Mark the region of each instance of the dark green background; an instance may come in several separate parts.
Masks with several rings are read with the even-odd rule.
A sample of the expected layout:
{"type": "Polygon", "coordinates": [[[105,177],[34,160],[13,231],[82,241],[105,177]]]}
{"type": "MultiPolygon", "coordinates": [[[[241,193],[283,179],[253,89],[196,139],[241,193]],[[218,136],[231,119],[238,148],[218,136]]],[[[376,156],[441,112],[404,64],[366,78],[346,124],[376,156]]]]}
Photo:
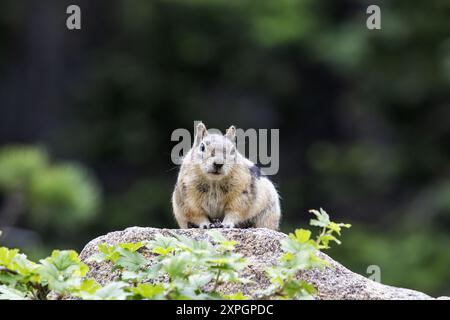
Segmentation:
{"type": "Polygon", "coordinates": [[[280,171],[273,179],[281,192],[283,214],[282,231],[306,226],[309,218],[308,209],[322,207],[337,221],[353,223],[352,229],[344,232],[342,245],[328,253],[350,268],[364,275],[369,265],[380,265],[382,282],[417,289],[433,295],[450,294],[450,4],[445,0],[414,1],[302,0],[181,0],[39,1],[1,0],[0,5],[0,145],[28,144],[45,146],[57,161],[74,160],[89,168],[98,179],[103,192],[101,209],[84,224],[67,224],[67,228],[36,225],[24,215],[4,245],[18,243],[21,229],[31,231],[33,241],[24,241],[23,250],[35,257],[48,254],[53,247],[81,249],[88,240],[103,233],[131,226],[176,227],[169,202],[177,171],[170,159],[172,131],[177,128],[193,129],[193,120],[202,120],[209,126],[223,130],[231,124],[244,128],[280,128],[280,171]],[[82,10],[82,31],[69,31],[65,28],[66,6],[79,3],[82,10]],[[366,7],[371,4],[381,5],[382,30],[369,31],[366,27],[366,7]]]}

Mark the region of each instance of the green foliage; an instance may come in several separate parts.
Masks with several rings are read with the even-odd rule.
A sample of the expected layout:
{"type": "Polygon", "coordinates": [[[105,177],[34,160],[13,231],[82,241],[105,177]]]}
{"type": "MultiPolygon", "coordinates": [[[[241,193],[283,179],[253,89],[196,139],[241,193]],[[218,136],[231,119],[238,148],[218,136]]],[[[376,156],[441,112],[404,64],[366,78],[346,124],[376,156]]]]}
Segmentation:
{"type": "Polygon", "coordinates": [[[32,299],[47,299],[51,290],[56,297],[60,297],[69,293],[77,295],[79,291],[91,289],[93,286],[87,286],[86,280],[83,279],[88,271],[88,267],[80,261],[76,252],[72,251],[63,251],[55,250],[50,257],[40,260],[38,264],[27,259],[26,255],[19,253],[18,249],[9,249],[1,246],[0,251],[0,298],[5,299],[32,299]]]}
{"type": "Polygon", "coordinates": [[[99,191],[97,186],[91,177],[79,165],[65,164],[50,167],[36,172],[33,180],[30,186],[29,200],[29,204],[32,209],[33,214],[32,216],[35,224],[47,223],[52,219],[52,224],[65,225],[87,220],[97,209],[99,197],[99,191]]]}
{"type": "Polygon", "coordinates": [[[278,265],[268,268],[267,273],[271,281],[271,285],[261,293],[262,297],[269,297],[274,296],[283,299],[291,299],[295,298],[308,299],[312,299],[316,291],[314,287],[308,283],[298,278],[299,271],[314,268],[322,268],[329,265],[326,261],[320,258],[317,254],[322,249],[328,249],[330,241],[334,241],[338,244],[342,243],[335,236],[340,236],[341,228],[350,228],[349,224],[331,222],[328,215],[321,207],[320,211],[316,210],[310,210],[317,218],[310,220],[310,225],[322,228],[314,241],[311,237],[311,231],[303,229],[298,229],[286,239],[281,241],[281,245],[284,252],[278,265]]]}
{"type": "Polygon", "coordinates": [[[69,163],[57,164],[52,163],[46,151],[42,148],[30,146],[8,146],[0,149],[0,192],[9,202],[8,212],[4,213],[11,219],[6,224],[14,223],[21,214],[26,214],[28,219],[37,227],[55,226],[67,230],[68,224],[72,228],[81,222],[86,221],[95,213],[99,205],[100,190],[94,178],[82,167],[76,164],[69,163]]]}
{"type": "Polygon", "coordinates": [[[342,228],[349,228],[352,226],[349,224],[331,222],[329,216],[321,207],[320,211],[314,210],[309,211],[314,214],[317,219],[311,219],[309,223],[313,226],[322,227],[322,232],[318,236],[316,240],[317,248],[320,249],[328,249],[330,241],[332,241],[338,244],[342,244],[341,243],[334,234],[335,233],[340,237],[342,228]]]}
{"type": "MultiPolygon", "coordinates": [[[[57,81],[53,72],[37,74],[38,82],[23,76],[28,70],[40,70],[41,60],[31,59],[22,67],[10,69],[12,56],[20,66],[28,48],[36,46],[34,36],[21,40],[22,34],[39,22],[24,24],[28,19],[24,1],[4,0],[0,2],[0,73],[8,85],[1,97],[3,127],[2,140],[36,140],[37,128],[47,127],[38,138],[63,154],[74,154],[100,169],[108,190],[102,215],[96,217],[90,229],[70,239],[64,238],[68,247],[80,246],[93,235],[130,225],[175,226],[167,200],[176,176],[168,159],[170,133],[176,128],[191,128],[193,119],[201,119],[217,128],[224,128],[237,121],[241,128],[283,128],[282,145],[301,142],[301,148],[285,147],[280,149],[280,159],[288,159],[302,167],[302,171],[280,166],[280,192],[283,197],[283,230],[292,230],[305,206],[320,201],[345,213],[345,218],[375,230],[345,244],[350,253],[337,257],[340,261],[345,257],[355,267],[385,261],[383,275],[408,287],[450,296],[450,269],[447,262],[448,248],[439,243],[450,241],[449,134],[450,43],[449,2],[444,0],[412,1],[250,0],[134,0],[104,1],[89,9],[92,15],[105,18],[91,20],[90,29],[111,28],[119,32],[107,35],[86,32],[80,35],[82,46],[70,47],[76,60],[66,64],[78,69],[79,61],[90,61],[82,66],[84,78],[69,68],[63,68],[57,81]],[[379,3],[382,11],[382,31],[369,31],[365,26],[367,5],[379,3]],[[61,101],[60,93],[68,89],[66,83],[72,83],[65,99],[57,108],[43,107],[50,94],[55,94],[53,101],[61,101]],[[33,82],[33,90],[24,95],[24,78],[33,82]],[[403,232],[405,224],[415,224],[413,231],[403,232]],[[386,259],[386,248],[397,253],[386,259]],[[28,42],[19,48],[10,44],[28,42]],[[405,254],[404,247],[414,247],[405,254]],[[32,119],[40,113],[36,124],[32,119]],[[409,273],[402,269],[407,264],[409,273]],[[416,231],[422,235],[418,241],[416,231]]],[[[59,9],[59,1],[52,1],[32,17],[37,20],[59,9]]],[[[46,43],[39,42],[38,47],[50,52],[61,40],[48,34],[46,43]]],[[[56,232],[45,232],[45,243],[53,247],[62,246],[56,232]]],[[[19,226],[41,231],[39,227],[28,224],[19,226]]],[[[41,248],[39,257],[48,251],[41,248]]]]}
{"type": "Polygon", "coordinates": [[[45,168],[49,161],[48,156],[43,149],[37,147],[13,146],[3,147],[0,151],[0,189],[4,191],[23,190],[28,186],[35,173],[45,168]]]}
{"type": "MultiPolygon", "coordinates": [[[[36,263],[29,260],[16,249],[0,248],[0,299],[38,299],[61,298],[68,295],[88,300],[161,299],[233,299],[240,300],[249,298],[240,292],[230,295],[221,294],[219,288],[224,283],[238,283],[247,284],[253,282],[239,275],[239,271],[246,267],[247,263],[241,254],[234,252],[237,242],[228,240],[217,229],[206,232],[212,242],[194,240],[181,235],[164,236],[158,234],[152,241],[132,243],[120,243],[115,245],[99,244],[97,253],[89,257],[90,261],[111,263],[114,269],[120,275],[106,286],[101,286],[93,279],[87,278],[88,266],[81,262],[75,251],[53,251],[51,256],[36,263]],[[154,258],[150,259],[144,254],[143,249],[154,258]]],[[[322,231],[315,240],[311,240],[311,231],[299,229],[280,242],[284,253],[277,265],[269,267],[266,271],[271,283],[267,289],[258,293],[260,298],[273,297],[283,299],[302,298],[306,299],[313,298],[316,291],[313,286],[298,278],[298,273],[303,270],[324,267],[328,263],[317,256],[319,249],[327,248],[330,240],[340,243],[332,233],[340,234],[340,228],[350,225],[332,223],[326,213],[321,208],[320,211],[312,210],[318,219],[311,220],[311,225],[320,226],[322,231]]]]}
{"type": "Polygon", "coordinates": [[[154,240],[144,243],[128,243],[111,246],[99,244],[99,253],[89,258],[94,261],[109,261],[114,264],[114,268],[120,271],[120,281],[127,284],[123,291],[130,294],[129,298],[138,299],[211,299],[228,298],[216,292],[218,286],[226,282],[247,282],[238,276],[238,271],[245,267],[245,262],[242,256],[233,252],[235,242],[229,241],[216,231],[209,231],[208,235],[212,238],[214,244],[204,241],[196,241],[180,235],[175,235],[170,237],[157,235],[154,240]],[[145,246],[148,251],[157,256],[152,262],[144,257],[138,250],[145,246]],[[168,281],[161,281],[166,277],[168,281]]]}

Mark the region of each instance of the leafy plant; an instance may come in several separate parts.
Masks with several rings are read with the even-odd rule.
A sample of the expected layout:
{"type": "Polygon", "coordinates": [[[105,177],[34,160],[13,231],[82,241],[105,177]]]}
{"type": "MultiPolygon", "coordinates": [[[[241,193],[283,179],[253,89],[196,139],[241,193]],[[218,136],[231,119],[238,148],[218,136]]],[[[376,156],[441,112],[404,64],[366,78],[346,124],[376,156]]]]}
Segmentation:
{"type": "Polygon", "coordinates": [[[88,284],[91,280],[87,279],[83,279],[88,271],[88,266],[81,262],[76,252],[70,250],[64,251],[54,250],[51,256],[45,259],[40,260],[38,264],[31,261],[23,254],[19,253],[19,250],[0,247],[0,299],[46,299],[52,290],[54,298],[58,298],[68,294],[76,293],[86,289],[88,284]]]}
{"type": "MultiPolygon", "coordinates": [[[[154,240],[144,243],[128,243],[111,246],[99,244],[99,253],[89,258],[96,262],[109,261],[114,264],[114,269],[121,271],[120,281],[128,286],[122,289],[134,299],[216,299],[231,298],[217,292],[217,287],[226,282],[249,282],[239,276],[238,271],[245,267],[245,261],[242,256],[233,252],[236,243],[228,240],[216,230],[208,232],[214,243],[193,240],[184,236],[176,235],[170,237],[157,235],[154,240]],[[150,261],[137,251],[143,247],[147,249],[157,257],[150,261]]],[[[232,298],[245,298],[241,293],[232,298]]]]}
{"type": "Polygon", "coordinates": [[[315,288],[310,284],[298,278],[299,271],[315,268],[322,268],[329,265],[328,262],[318,257],[317,253],[322,249],[328,249],[331,240],[339,244],[341,243],[336,236],[340,236],[341,228],[351,228],[350,224],[337,223],[330,221],[329,215],[321,208],[320,210],[310,210],[317,218],[310,220],[310,225],[322,228],[315,240],[311,238],[311,231],[303,229],[298,229],[287,238],[281,241],[281,246],[284,252],[278,264],[267,269],[266,272],[271,281],[271,285],[265,290],[260,293],[261,298],[272,297],[276,297],[282,299],[292,299],[296,298],[311,299],[316,293],[315,288]]]}
{"type": "MultiPolygon", "coordinates": [[[[226,239],[217,229],[206,232],[212,242],[194,240],[184,236],[174,234],[170,236],[156,235],[152,241],[132,243],[121,243],[113,245],[99,244],[97,253],[90,257],[90,261],[110,263],[119,276],[103,287],[93,279],[86,277],[89,267],[81,262],[76,252],[54,250],[51,256],[36,263],[29,260],[16,249],[0,248],[0,299],[57,299],[67,296],[71,296],[89,300],[128,299],[249,299],[241,291],[229,296],[220,292],[220,285],[231,282],[247,284],[253,281],[241,276],[239,271],[246,267],[247,263],[241,254],[234,252],[237,242],[226,239]]],[[[341,228],[351,225],[331,222],[326,211],[310,210],[317,218],[310,221],[311,225],[320,227],[321,231],[313,241],[310,230],[299,229],[280,242],[283,253],[278,264],[268,268],[266,272],[272,284],[264,291],[257,293],[259,298],[276,298],[280,299],[313,298],[316,291],[312,285],[298,278],[299,271],[314,268],[320,268],[328,265],[326,261],[317,256],[318,251],[329,247],[330,242],[340,243],[336,236],[340,235],[341,228]]]]}

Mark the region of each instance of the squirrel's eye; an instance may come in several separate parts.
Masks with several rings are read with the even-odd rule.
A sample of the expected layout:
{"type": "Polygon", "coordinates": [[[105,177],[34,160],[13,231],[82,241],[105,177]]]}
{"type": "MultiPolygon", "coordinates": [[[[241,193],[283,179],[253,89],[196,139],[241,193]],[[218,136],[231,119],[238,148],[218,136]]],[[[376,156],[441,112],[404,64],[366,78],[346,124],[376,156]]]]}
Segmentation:
{"type": "Polygon", "coordinates": [[[201,153],[202,152],[206,151],[205,150],[205,145],[202,143],[200,146],[201,153]]]}

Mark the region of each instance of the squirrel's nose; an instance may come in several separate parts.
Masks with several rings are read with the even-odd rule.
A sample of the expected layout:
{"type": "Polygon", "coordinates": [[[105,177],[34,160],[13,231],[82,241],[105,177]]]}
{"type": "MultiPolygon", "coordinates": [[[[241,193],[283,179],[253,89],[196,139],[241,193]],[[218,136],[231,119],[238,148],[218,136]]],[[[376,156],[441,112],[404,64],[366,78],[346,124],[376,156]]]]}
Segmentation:
{"type": "Polygon", "coordinates": [[[223,167],[223,163],[215,162],[213,164],[215,169],[217,170],[222,168],[223,167]]]}

